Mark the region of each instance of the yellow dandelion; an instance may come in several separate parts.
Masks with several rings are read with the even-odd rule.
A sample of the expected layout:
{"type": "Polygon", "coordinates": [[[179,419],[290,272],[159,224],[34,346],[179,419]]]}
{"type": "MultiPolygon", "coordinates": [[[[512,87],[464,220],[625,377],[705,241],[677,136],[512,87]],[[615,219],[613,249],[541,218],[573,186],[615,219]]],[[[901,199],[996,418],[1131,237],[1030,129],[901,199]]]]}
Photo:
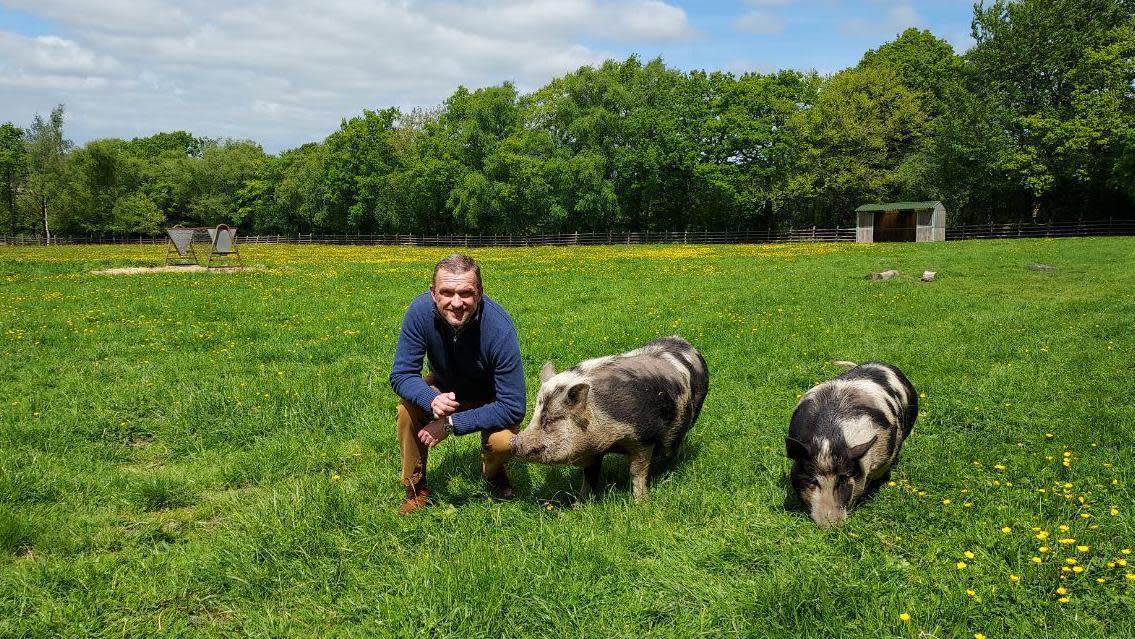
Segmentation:
{"type": "Polygon", "coordinates": [[[985,635],[979,632],[974,634],[974,639],[986,639],[985,635]]]}
{"type": "Polygon", "coordinates": [[[967,567],[966,563],[962,561],[957,561],[956,566],[957,570],[963,570],[967,567]]]}
{"type": "Polygon", "coordinates": [[[1107,579],[1103,577],[1100,577],[1096,579],[1096,582],[1100,584],[1106,583],[1107,579]]]}
{"type": "Polygon", "coordinates": [[[1089,519],[1093,516],[1089,513],[1081,513],[1080,516],[1083,519],[1089,519]]]}
{"type": "Polygon", "coordinates": [[[1121,550],[1121,553],[1125,555],[1130,555],[1133,551],[1129,548],[1125,548],[1121,550]]]}
{"type": "Polygon", "coordinates": [[[1109,512],[1111,516],[1118,516],[1119,514],[1119,509],[1112,507],[1109,512]]]}
{"type": "Polygon", "coordinates": [[[899,615],[899,619],[904,622],[909,622],[911,619],[911,617],[908,613],[904,612],[899,615]]]}
{"type": "Polygon", "coordinates": [[[1127,560],[1121,558],[1116,561],[1116,562],[1119,566],[1123,567],[1127,566],[1127,560]]]}
{"type": "Polygon", "coordinates": [[[1034,564],[1038,564],[1038,565],[1042,563],[1042,559],[1038,556],[1034,556],[1029,560],[1034,564]]]}
{"type": "Polygon", "coordinates": [[[1106,565],[1108,569],[1111,569],[1115,567],[1117,563],[1113,562],[1108,562],[1106,565]]]}
{"type": "MultiPolygon", "coordinates": [[[[1062,532],[1066,532],[1069,530],[1069,526],[1064,524],[1058,525],[1058,529],[1062,532]]],[[[1071,485],[1070,484],[1065,487],[1070,487],[1071,485]]]]}
{"type": "Polygon", "coordinates": [[[338,481],[341,479],[340,475],[336,474],[332,474],[331,477],[331,481],[338,481]]]}
{"type": "Polygon", "coordinates": [[[1048,439],[1052,439],[1054,436],[1054,434],[1052,433],[1045,433],[1045,437],[1048,439]]]}
{"type": "Polygon", "coordinates": [[[1002,471],[1006,469],[1005,465],[1000,464],[996,464],[994,467],[995,470],[1002,471]]]}
{"type": "Polygon", "coordinates": [[[1004,534],[1008,534],[1012,533],[1012,528],[1008,526],[1006,526],[1001,528],[1001,532],[1004,534]]]}
{"type": "Polygon", "coordinates": [[[1062,538],[1058,540],[1060,544],[1065,545],[1070,545],[1075,543],[1077,541],[1073,538],[1062,538]]]}
{"type": "Polygon", "coordinates": [[[1068,458],[1072,456],[1072,453],[1068,451],[1064,451],[1063,456],[1064,458],[1068,458]]]}
{"type": "Polygon", "coordinates": [[[949,499],[943,499],[942,502],[943,505],[949,505],[951,502],[951,500],[949,499]]]}
{"type": "Polygon", "coordinates": [[[1135,581],[1135,573],[1129,572],[1125,574],[1125,579],[1129,581],[1135,581]]]}
{"type": "Polygon", "coordinates": [[[1049,533],[1046,531],[1041,531],[1035,535],[1036,539],[1041,540],[1045,540],[1049,537],[1049,533]]]}
{"type": "Polygon", "coordinates": [[[967,550],[963,553],[966,558],[971,560],[975,558],[975,554],[972,552],[967,550]]]}
{"type": "Polygon", "coordinates": [[[1046,553],[1050,551],[1050,548],[1047,546],[1043,546],[1037,549],[1041,553],[1046,553]]]}
{"type": "Polygon", "coordinates": [[[1065,562],[1069,565],[1073,565],[1077,564],[1077,560],[1074,558],[1070,557],[1065,559],[1065,562]]]}
{"type": "Polygon", "coordinates": [[[976,592],[972,589],[968,589],[964,592],[966,592],[967,596],[972,598],[976,596],[976,592]]]}
{"type": "Polygon", "coordinates": [[[1070,598],[1065,596],[1058,599],[1058,602],[1062,603],[1066,603],[1070,602],[1070,598]]]}
{"type": "Polygon", "coordinates": [[[1056,589],[1056,593],[1060,595],[1064,595],[1068,592],[1066,588],[1064,587],[1059,587],[1056,589]]]}
{"type": "Polygon", "coordinates": [[[1010,574],[1008,578],[1009,578],[1010,583],[1015,584],[1019,583],[1020,578],[1019,577],[1019,576],[1014,574],[1010,574]]]}
{"type": "Polygon", "coordinates": [[[1085,569],[1081,566],[1077,565],[1072,567],[1072,571],[1077,574],[1083,573],[1085,569]]]}
{"type": "Polygon", "coordinates": [[[1090,551],[1090,547],[1086,545],[1079,545],[1078,547],[1077,545],[1077,550],[1082,553],[1086,553],[1090,551]]]}
{"type": "Polygon", "coordinates": [[[972,502],[965,502],[963,505],[963,507],[968,508],[972,508],[973,504],[972,502]]]}

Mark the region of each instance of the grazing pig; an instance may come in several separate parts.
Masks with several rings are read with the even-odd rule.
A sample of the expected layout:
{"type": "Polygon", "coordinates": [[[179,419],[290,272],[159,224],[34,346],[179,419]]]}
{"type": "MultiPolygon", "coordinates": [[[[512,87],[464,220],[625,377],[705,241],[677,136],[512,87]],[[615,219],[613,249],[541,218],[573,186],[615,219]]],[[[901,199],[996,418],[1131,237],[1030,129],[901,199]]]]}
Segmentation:
{"type": "Polygon", "coordinates": [[[546,363],[541,372],[541,383],[533,416],[528,426],[512,440],[513,452],[522,459],[548,464],[568,464],[584,467],[580,501],[587,500],[596,489],[603,458],[609,452],[629,455],[634,499],[641,502],[647,495],[647,478],[652,457],[672,459],[684,437],[699,415],[708,390],[708,373],[705,361],[697,350],[682,338],[673,336],[657,339],[640,348],[623,354],[586,360],[569,370],[556,374],[552,362],[546,363]]]}
{"type": "Polygon", "coordinates": [[[857,366],[839,377],[815,386],[802,397],[792,416],[786,444],[787,454],[794,462],[790,480],[817,526],[825,528],[841,522],[871,484],[886,478],[898,456],[901,445],[911,431],[918,413],[918,397],[911,383],[897,368],[885,363],[873,362],[857,366]]]}

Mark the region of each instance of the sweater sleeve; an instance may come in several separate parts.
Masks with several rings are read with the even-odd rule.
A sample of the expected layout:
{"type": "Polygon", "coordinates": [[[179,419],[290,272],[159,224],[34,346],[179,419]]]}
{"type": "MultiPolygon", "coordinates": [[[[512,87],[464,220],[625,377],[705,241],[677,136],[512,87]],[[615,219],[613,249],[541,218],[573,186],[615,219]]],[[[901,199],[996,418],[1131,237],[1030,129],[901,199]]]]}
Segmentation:
{"type": "Polygon", "coordinates": [[[453,414],[452,420],[455,434],[462,435],[481,430],[493,430],[501,428],[509,428],[519,425],[524,417],[526,409],[526,394],[524,373],[516,330],[510,321],[505,321],[507,329],[498,331],[489,345],[489,357],[494,369],[494,382],[495,400],[477,408],[453,414]]]}
{"type": "Polygon", "coordinates": [[[439,393],[429,386],[421,375],[426,349],[426,339],[422,324],[413,303],[404,316],[396,347],[389,381],[396,394],[408,401],[412,402],[424,410],[427,415],[432,415],[432,401],[439,393]]]}

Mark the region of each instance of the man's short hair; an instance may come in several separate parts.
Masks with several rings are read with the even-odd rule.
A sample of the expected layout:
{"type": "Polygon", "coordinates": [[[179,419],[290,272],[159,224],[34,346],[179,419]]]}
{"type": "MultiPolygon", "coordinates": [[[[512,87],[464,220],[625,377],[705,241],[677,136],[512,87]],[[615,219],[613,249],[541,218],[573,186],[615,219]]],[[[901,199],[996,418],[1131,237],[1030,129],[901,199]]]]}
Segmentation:
{"type": "Polygon", "coordinates": [[[479,291],[483,291],[483,287],[480,266],[472,257],[458,253],[453,253],[440,260],[435,267],[431,281],[431,289],[436,283],[436,278],[439,271],[444,270],[459,274],[473,271],[475,275],[476,284],[479,291]]]}

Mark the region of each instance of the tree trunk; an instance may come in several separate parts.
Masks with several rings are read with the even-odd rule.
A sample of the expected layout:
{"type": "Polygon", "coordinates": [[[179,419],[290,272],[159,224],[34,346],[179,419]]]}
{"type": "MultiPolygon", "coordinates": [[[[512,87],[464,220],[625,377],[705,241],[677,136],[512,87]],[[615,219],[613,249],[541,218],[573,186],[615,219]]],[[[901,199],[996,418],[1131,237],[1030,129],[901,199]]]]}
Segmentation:
{"type": "Polygon", "coordinates": [[[48,205],[46,197],[41,197],[41,203],[45,233],[46,244],[50,245],[51,239],[48,221],[48,205]]]}
{"type": "Polygon", "coordinates": [[[10,236],[15,237],[17,230],[17,222],[16,211],[14,203],[14,195],[15,191],[14,178],[10,170],[5,176],[5,184],[7,191],[7,203],[9,211],[10,221],[10,236]]]}

